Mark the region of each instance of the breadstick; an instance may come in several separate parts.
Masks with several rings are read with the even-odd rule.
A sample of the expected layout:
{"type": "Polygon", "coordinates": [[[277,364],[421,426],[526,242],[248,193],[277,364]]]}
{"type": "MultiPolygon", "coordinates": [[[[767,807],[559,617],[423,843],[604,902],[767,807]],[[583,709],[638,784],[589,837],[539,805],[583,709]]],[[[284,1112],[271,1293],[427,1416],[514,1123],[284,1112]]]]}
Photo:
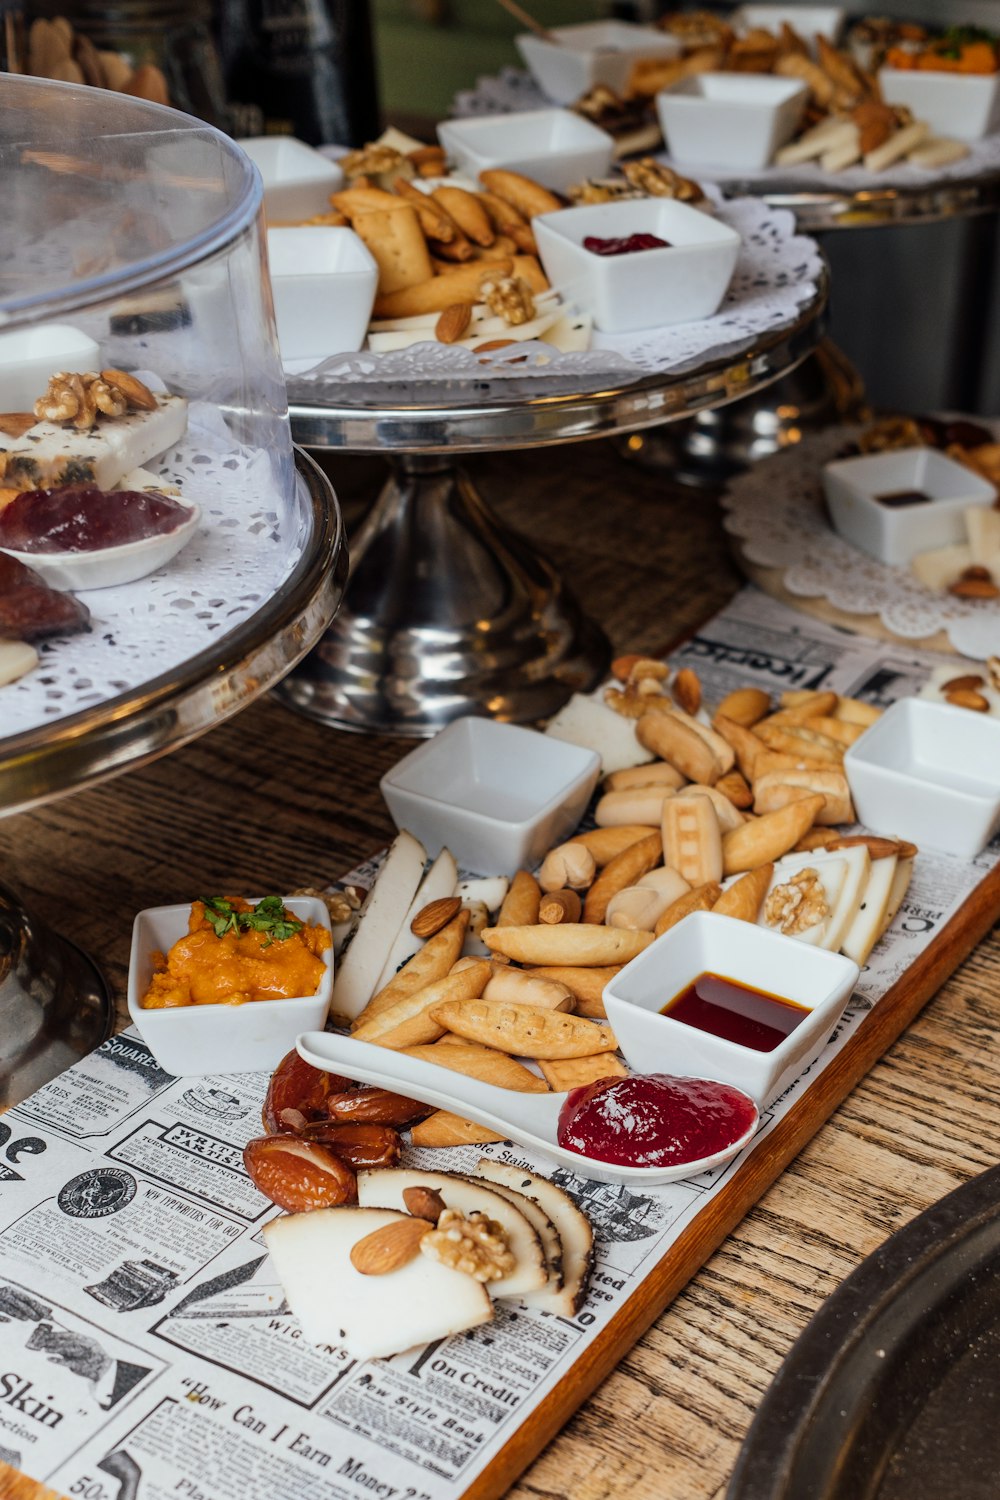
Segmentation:
{"type": "MultiPolygon", "coordinates": [[[[550,289],[550,284],[542,268],[539,260],[535,255],[525,254],[520,254],[513,257],[512,263],[513,269],[511,274],[525,281],[533,293],[540,294],[550,289]]],[[[496,274],[508,274],[496,271],[496,274]]]]}
{"type": "Polygon", "coordinates": [[[705,724],[679,707],[672,704],[666,698],[662,701],[655,697],[651,697],[650,708],[655,711],[667,712],[700,737],[709,747],[721,765],[724,774],[732,769],[735,763],[735,756],[731,746],[715,729],[705,724]]]}
{"type": "Polygon", "coordinates": [[[538,884],[543,892],[556,891],[567,887],[573,889],[586,889],[593,881],[596,870],[596,861],[592,853],[582,844],[569,842],[555,847],[546,856],[538,873],[538,884]]]}
{"type": "Polygon", "coordinates": [[[538,917],[541,892],[537,882],[527,870],[519,870],[513,877],[507,893],[500,907],[496,923],[498,927],[509,926],[532,925],[538,921],[538,917]]]}
{"type": "Polygon", "coordinates": [[[883,710],[871,704],[849,697],[840,697],[833,715],[836,719],[868,727],[875,722],[882,716],[883,710]]]}
{"type": "Polygon", "coordinates": [[[587,968],[565,966],[549,966],[526,970],[530,975],[557,980],[567,986],[574,995],[576,1013],[593,1018],[604,1019],[606,1015],[603,1000],[603,992],[606,986],[620,971],[621,965],[587,968]]]}
{"type": "MultiPolygon", "coordinates": [[[[586,1019],[516,1003],[489,1004],[481,999],[447,1003],[435,1008],[434,1017],[439,1023],[476,1043],[519,1057],[552,1059],[585,1056],[616,1050],[617,1042],[611,1029],[586,1019]]],[[[442,1053],[450,1058],[461,1049],[445,1048],[442,1053]]]]}
{"type": "Polygon", "coordinates": [[[839,767],[843,757],[843,746],[804,725],[793,724],[785,726],[762,723],[754,728],[757,735],[770,748],[779,752],[799,756],[804,759],[839,767]]]}
{"type": "Polygon", "coordinates": [[[492,246],[495,236],[488,214],[476,195],[458,187],[444,185],[435,189],[431,195],[437,204],[445,211],[464,234],[478,246],[492,246]]]}
{"type": "Polygon", "coordinates": [[[654,761],[635,767],[628,768],[610,773],[603,781],[603,791],[630,791],[656,786],[668,787],[677,791],[686,784],[685,779],[675,767],[664,761],[654,761]]]}
{"type": "Polygon", "coordinates": [[[907,159],[910,164],[928,170],[936,169],[953,163],[963,159],[969,155],[969,147],[965,142],[950,138],[940,137],[930,137],[909,154],[907,159]]]}
{"type": "MultiPolygon", "coordinates": [[[[715,809],[707,798],[682,795],[671,799],[664,807],[662,831],[665,862],[678,872],[692,888],[721,879],[723,868],[721,831],[715,809]]],[[[730,836],[734,837],[744,830],[740,829],[730,836]]]]}
{"type": "Polygon", "coordinates": [[[527,220],[514,206],[488,192],[481,192],[478,197],[499,237],[510,238],[523,253],[537,254],[537,244],[533,233],[527,220]]]}
{"type": "Polygon", "coordinates": [[[410,1134],[411,1141],[414,1146],[441,1148],[471,1144],[483,1144],[501,1142],[504,1137],[479,1124],[465,1119],[449,1111],[439,1110],[411,1127],[410,1134]]]}
{"type": "Polygon", "coordinates": [[[352,218],[352,229],[364,242],[378,264],[379,270],[378,290],[380,297],[402,297],[424,283],[433,271],[426,241],[415,209],[388,194],[393,207],[359,212],[352,218]]]}
{"type": "Polygon", "coordinates": [[[767,748],[754,731],[719,713],[713,719],[714,726],[733,749],[739,770],[749,782],[753,781],[757,773],[757,759],[767,748]]]}
{"type": "Polygon", "coordinates": [[[734,691],[726,696],[719,705],[716,712],[731,721],[746,728],[750,727],[768,714],[770,707],[770,695],[762,689],[749,687],[734,691]]]}
{"type": "Polygon", "coordinates": [[[636,723],[636,734],[640,744],[676,767],[688,780],[704,784],[714,784],[723,773],[722,765],[706,741],[672,713],[654,710],[643,713],[636,723]]]}
{"type": "Polygon", "coordinates": [[[551,924],[563,922],[580,922],[582,914],[582,903],[578,891],[570,889],[565,889],[548,893],[542,898],[539,909],[539,922],[551,924]]]}
{"type": "Polygon", "coordinates": [[[900,160],[924,142],[930,135],[930,128],[927,122],[918,120],[898,130],[883,144],[865,155],[863,164],[869,171],[878,172],[900,160]]]}
{"type": "Polygon", "coordinates": [[[480,173],[480,181],[487,191],[514,206],[528,221],[536,215],[556,211],[562,208],[563,204],[557,196],[532,179],[521,174],[503,169],[489,169],[480,173]]]}
{"type": "Polygon", "coordinates": [[[568,1092],[573,1089],[584,1087],[605,1077],[628,1077],[628,1070],[617,1056],[605,1053],[583,1058],[540,1060],[539,1067],[552,1092],[568,1092]]]}
{"type": "Polygon", "coordinates": [[[357,214],[378,210],[391,210],[400,206],[399,199],[395,194],[378,187],[351,187],[329,195],[331,204],[349,219],[353,219],[357,214]]]}
{"type": "Polygon", "coordinates": [[[398,1000],[374,1017],[363,1021],[353,1032],[355,1039],[393,1048],[401,1048],[435,1041],[442,1033],[443,1028],[431,1019],[431,1010],[436,1004],[454,1000],[458,1001],[480,997],[492,976],[492,966],[487,960],[478,960],[472,964],[433,982],[414,993],[398,1000]]]}
{"type": "Polygon", "coordinates": [[[806,719],[804,726],[825,735],[847,749],[865,732],[866,726],[856,723],[852,723],[828,716],[819,716],[806,719]]]}
{"type": "Polygon", "coordinates": [[[717,783],[715,789],[729,800],[737,809],[744,810],[750,808],[753,802],[753,794],[750,787],[740,771],[734,770],[721,777],[717,783]]]}
{"type": "Polygon", "coordinates": [[[657,866],[663,859],[662,832],[658,829],[650,832],[609,861],[588,891],[583,908],[583,921],[589,923],[604,923],[608,903],[617,892],[635,884],[643,874],[657,866]]]}
{"type": "Polygon", "coordinates": [[[837,706],[837,694],[831,691],[810,691],[793,703],[785,703],[783,699],[781,708],[763,722],[781,724],[802,723],[814,717],[832,714],[837,706]]]}
{"type": "Polygon", "coordinates": [[[456,225],[451,238],[448,242],[433,241],[433,247],[437,254],[433,261],[434,269],[439,272],[446,272],[451,269],[454,262],[467,263],[476,259],[475,246],[456,225]]]}
{"type": "Polygon", "coordinates": [[[743,875],[724,891],[712,908],[713,912],[753,923],[757,920],[761,904],[767,891],[774,869],[773,863],[768,863],[743,875]]]}
{"type": "Polygon", "coordinates": [[[639,840],[648,837],[650,830],[647,825],[624,825],[594,829],[582,834],[574,835],[569,842],[582,845],[592,853],[598,868],[605,866],[618,854],[639,840]]]}
{"type": "Polygon", "coordinates": [[[687,893],[672,904],[660,917],[654,929],[654,936],[660,936],[693,912],[711,910],[721,894],[721,886],[716,882],[709,882],[687,893]]]}
{"type": "Polygon", "coordinates": [[[372,315],[380,319],[392,319],[443,311],[456,303],[475,303],[480,300],[479,293],[481,282],[488,277],[506,276],[512,273],[514,262],[513,258],[500,262],[490,263],[470,262],[388,294],[378,293],[372,315]]]}
{"type": "Polygon", "coordinates": [[[354,1021],[352,1031],[364,1024],[401,999],[419,991],[429,984],[447,975],[460,957],[469,920],[469,913],[461,909],[446,926],[428,940],[418,951],[369,1002],[354,1021]]]}
{"type": "Polygon", "coordinates": [[[539,977],[509,966],[505,966],[490,979],[482,993],[484,999],[493,1002],[509,1002],[530,1005],[543,1009],[569,1011],[573,1009],[574,997],[568,986],[556,980],[539,977]]]}
{"type": "Polygon", "coordinates": [[[724,833],[742,825],[745,820],[743,815],[728,798],[718,791],[718,784],[714,787],[702,786],[694,784],[685,789],[684,796],[703,796],[710,800],[716,812],[721,831],[724,833]]]}
{"type": "Polygon", "coordinates": [[[855,813],[847,780],[843,771],[818,769],[802,771],[787,770],[770,773],[759,778],[754,784],[754,811],[759,814],[771,813],[797,799],[795,794],[803,792],[822,794],[826,804],[815,820],[817,824],[832,826],[855,822],[855,813]]]}
{"type": "Polygon", "coordinates": [[[435,1064],[497,1086],[521,1092],[548,1092],[544,1080],[507,1053],[488,1046],[472,1044],[466,1039],[463,1045],[445,1046],[417,1046],[404,1049],[402,1054],[435,1064]]]}
{"type": "Polygon", "coordinates": [[[647,947],[651,939],[649,934],[628,932],[600,925],[562,923],[525,927],[486,928],[480,936],[488,948],[513,960],[530,966],[567,965],[573,967],[600,967],[627,963],[647,947]]]}
{"type": "Polygon", "coordinates": [[[440,205],[434,201],[433,197],[417,189],[405,178],[399,177],[393,181],[393,192],[414,207],[425,235],[441,244],[448,244],[456,238],[456,225],[440,205]]]}
{"type": "Polygon", "coordinates": [[[775,812],[767,814],[726,835],[722,842],[724,873],[728,875],[747,871],[776,860],[791,849],[812,825],[826,800],[819,794],[809,795],[775,812]]]}
{"type": "Polygon", "coordinates": [[[595,820],[599,827],[644,824],[648,827],[657,827],[661,820],[664,803],[674,795],[672,788],[664,786],[654,786],[632,790],[607,792],[599,799],[594,812],[595,820]]]}

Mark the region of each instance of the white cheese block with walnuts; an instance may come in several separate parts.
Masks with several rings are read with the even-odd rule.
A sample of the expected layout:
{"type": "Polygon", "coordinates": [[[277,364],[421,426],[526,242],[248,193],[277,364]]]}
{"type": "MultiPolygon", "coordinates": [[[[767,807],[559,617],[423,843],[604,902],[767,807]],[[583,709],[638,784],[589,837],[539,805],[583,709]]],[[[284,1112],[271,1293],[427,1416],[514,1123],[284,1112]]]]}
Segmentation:
{"type": "Polygon", "coordinates": [[[174,446],[182,437],[187,427],[187,401],[179,396],[159,394],[155,411],[136,410],[119,417],[101,419],[88,431],[79,432],[67,424],[39,421],[16,440],[0,440],[0,486],[28,489],[52,487],[70,483],[92,483],[103,489],[114,489],[123,476],[174,446]]]}

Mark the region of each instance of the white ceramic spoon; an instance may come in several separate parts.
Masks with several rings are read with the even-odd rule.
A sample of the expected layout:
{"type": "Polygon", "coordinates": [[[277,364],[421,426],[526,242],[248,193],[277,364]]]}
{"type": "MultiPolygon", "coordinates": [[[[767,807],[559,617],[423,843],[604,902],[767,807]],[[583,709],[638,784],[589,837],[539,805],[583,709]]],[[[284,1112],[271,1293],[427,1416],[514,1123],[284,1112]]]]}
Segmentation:
{"type": "Polygon", "coordinates": [[[379,1086],[466,1117],[528,1148],[539,1151],[578,1174],[604,1182],[647,1185],[682,1180],[726,1164],[747,1145],[760,1123],[756,1105],[752,1125],[736,1142],[717,1154],[678,1165],[658,1167],[634,1167],[601,1161],[561,1147],[557,1140],[558,1118],[566,1093],[524,1093],[489,1085],[455,1071],[369,1043],[326,1032],[306,1032],[295,1042],[301,1058],[319,1069],[336,1072],[355,1081],[379,1086]]]}

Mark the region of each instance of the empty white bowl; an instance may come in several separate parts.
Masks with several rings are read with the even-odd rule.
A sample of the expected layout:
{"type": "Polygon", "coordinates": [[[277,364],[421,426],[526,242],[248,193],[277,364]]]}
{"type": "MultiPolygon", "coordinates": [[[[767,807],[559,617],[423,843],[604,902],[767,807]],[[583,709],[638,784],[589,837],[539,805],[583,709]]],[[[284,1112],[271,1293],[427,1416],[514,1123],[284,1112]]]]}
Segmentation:
{"type": "Polygon", "coordinates": [[[563,192],[582,179],[607,174],[615,145],[611,137],[589,121],[566,109],[550,109],[479,118],[445,121],[437,127],[438,140],[454,164],[474,178],[487,169],[502,168],[529,176],[555,192],[563,192]]]}
{"type": "Polygon", "coordinates": [[[741,5],[733,15],[734,24],[741,30],[764,29],[778,34],[783,23],[788,23],[805,41],[813,41],[817,35],[821,35],[831,42],[836,42],[842,30],[846,13],[843,7],[831,6],[815,6],[804,4],[751,4],[741,5]]]}
{"type": "Polygon", "coordinates": [[[769,163],[778,149],[793,137],[809,96],[808,86],[799,80],[767,75],[719,72],[699,74],[657,94],[656,105],[661,128],[671,157],[688,165],[708,164],[747,169],[760,169],[769,163]]]}
{"type": "Polygon", "coordinates": [[[538,863],[549,848],[568,837],[581,819],[601,771],[597,753],[553,739],[539,732],[478,717],[460,718],[404,758],[380,779],[381,791],[396,826],[413,834],[433,857],[447,846],[463,868],[474,872],[509,875],[538,863]]]}
{"type": "Polygon", "coordinates": [[[636,59],[675,56],[681,51],[676,39],[657,29],[623,21],[608,20],[551,28],[552,42],[531,32],[515,36],[515,43],[533,78],[546,96],[559,104],[571,104],[596,85],[603,84],[620,94],[624,93],[636,59]]]}
{"type": "Polygon", "coordinates": [[[1000,130],[1000,73],[976,75],[883,67],[879,71],[878,78],[884,100],[889,104],[907,106],[915,118],[927,122],[933,134],[965,140],[976,140],[1000,130]]]}
{"type": "Polygon", "coordinates": [[[330,210],[330,194],[339,190],[344,184],[343,171],[334,162],[296,138],[288,136],[266,136],[240,139],[238,143],[259,169],[263,181],[265,216],[271,224],[307,219],[330,210]]]}
{"type": "MultiPolygon", "coordinates": [[[[174,1075],[203,1075],[213,1073],[234,1073],[273,1069],[304,1030],[324,1028],[332,994],[334,961],[332,940],[324,955],[326,969],[315,996],[250,1002],[239,1005],[203,1004],[161,1009],[144,1009],[140,1004],[153,976],[152,952],[165,952],[187,933],[191,907],[188,903],[142,910],[134,920],[129,966],[127,997],[129,1014],[161,1066],[174,1075]]],[[[330,930],[330,918],[325,903],[317,898],[287,897],[283,904],[305,923],[330,930]]]]}
{"type": "Polygon", "coordinates": [[[844,765],[859,821],[876,833],[898,835],[917,844],[969,859],[981,851],[1000,828],[1000,721],[990,715],[921,699],[909,698],[897,701],[845,754],[844,765]]]}
{"type": "Polygon", "coordinates": [[[200,507],[176,494],[172,496],[189,514],[174,530],[111,547],[77,552],[22,552],[5,546],[3,550],[37,572],[51,587],[62,590],[92,590],[133,582],[165,566],[191,539],[198,527],[201,515],[200,507]]]}
{"type": "Polygon", "coordinates": [[[598,330],[616,332],[695,321],[712,315],[722,301],[734,271],[741,244],[739,233],[721,221],[673,199],[650,198],[576,207],[536,217],[533,222],[539,254],[550,282],[566,297],[592,313],[598,330]],[[624,238],[645,230],[668,242],[669,248],[656,248],[613,256],[600,255],[583,248],[585,237],[624,238]]]}
{"type": "Polygon", "coordinates": [[[918,553],[967,540],[964,511],[970,506],[994,504],[997,489],[965,466],[931,448],[917,447],[844,459],[825,465],[820,476],[835,531],[862,550],[888,564],[903,567],[918,553]],[[876,497],[899,495],[909,492],[924,493],[932,498],[910,504],[885,504],[876,497]]]}
{"type": "Polygon", "coordinates": [[[378,264],[356,232],[347,228],[304,226],[268,229],[268,252],[279,345],[283,361],[322,357],[359,349],[365,339],[379,279],[378,264]]]}
{"type": "MultiPolygon", "coordinates": [[[[828,1040],[853,991],[860,972],[854,961],[731,917],[702,912],[691,915],[664,934],[621,970],[604,989],[605,1009],[622,1051],[633,1070],[706,1077],[736,1086],[753,1097],[760,1108],[770,1103],[815,1059],[828,1040]],[[757,1050],[661,1014],[661,1010],[705,973],[728,979],[799,1006],[804,1014],[794,1029],[771,1051],[757,1050]]],[[[744,1014],[755,1014],[750,996],[744,1014]]]]}
{"type": "Polygon", "coordinates": [[[101,365],[99,346],[91,337],[71,325],[47,324],[0,333],[0,412],[32,412],[36,400],[45,394],[51,376],[58,371],[86,372],[99,370],[101,365]]]}

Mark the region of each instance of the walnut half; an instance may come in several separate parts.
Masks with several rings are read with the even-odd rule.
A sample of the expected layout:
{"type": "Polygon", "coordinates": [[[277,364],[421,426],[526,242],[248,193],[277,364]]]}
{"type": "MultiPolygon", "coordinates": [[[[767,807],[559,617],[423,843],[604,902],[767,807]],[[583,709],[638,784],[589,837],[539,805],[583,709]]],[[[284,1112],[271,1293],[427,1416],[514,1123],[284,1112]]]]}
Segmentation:
{"type": "Polygon", "coordinates": [[[151,391],[140,381],[125,372],[107,370],[100,373],[57,372],[50,377],[46,393],[35,402],[34,412],[37,419],[57,423],[70,421],[77,430],[88,431],[94,426],[99,415],[115,418],[123,417],[131,407],[146,410],[155,410],[158,403],[151,391]]]}
{"type": "Polygon", "coordinates": [[[466,1217],[458,1210],[444,1209],[438,1220],[437,1227],[426,1234],[419,1243],[421,1252],[445,1265],[470,1275],[482,1282],[499,1280],[515,1269],[516,1261],[510,1249],[502,1226],[482,1213],[475,1212],[466,1217]]]}
{"type": "Polygon", "coordinates": [[[806,866],[785,883],[776,887],[767,898],[764,909],[765,922],[786,935],[795,936],[819,924],[830,912],[823,885],[816,870],[806,866]]]}
{"type": "Polygon", "coordinates": [[[480,286],[480,294],[492,312],[503,319],[511,327],[529,322],[537,315],[532,290],[521,277],[511,276],[484,280],[480,286]]]}

